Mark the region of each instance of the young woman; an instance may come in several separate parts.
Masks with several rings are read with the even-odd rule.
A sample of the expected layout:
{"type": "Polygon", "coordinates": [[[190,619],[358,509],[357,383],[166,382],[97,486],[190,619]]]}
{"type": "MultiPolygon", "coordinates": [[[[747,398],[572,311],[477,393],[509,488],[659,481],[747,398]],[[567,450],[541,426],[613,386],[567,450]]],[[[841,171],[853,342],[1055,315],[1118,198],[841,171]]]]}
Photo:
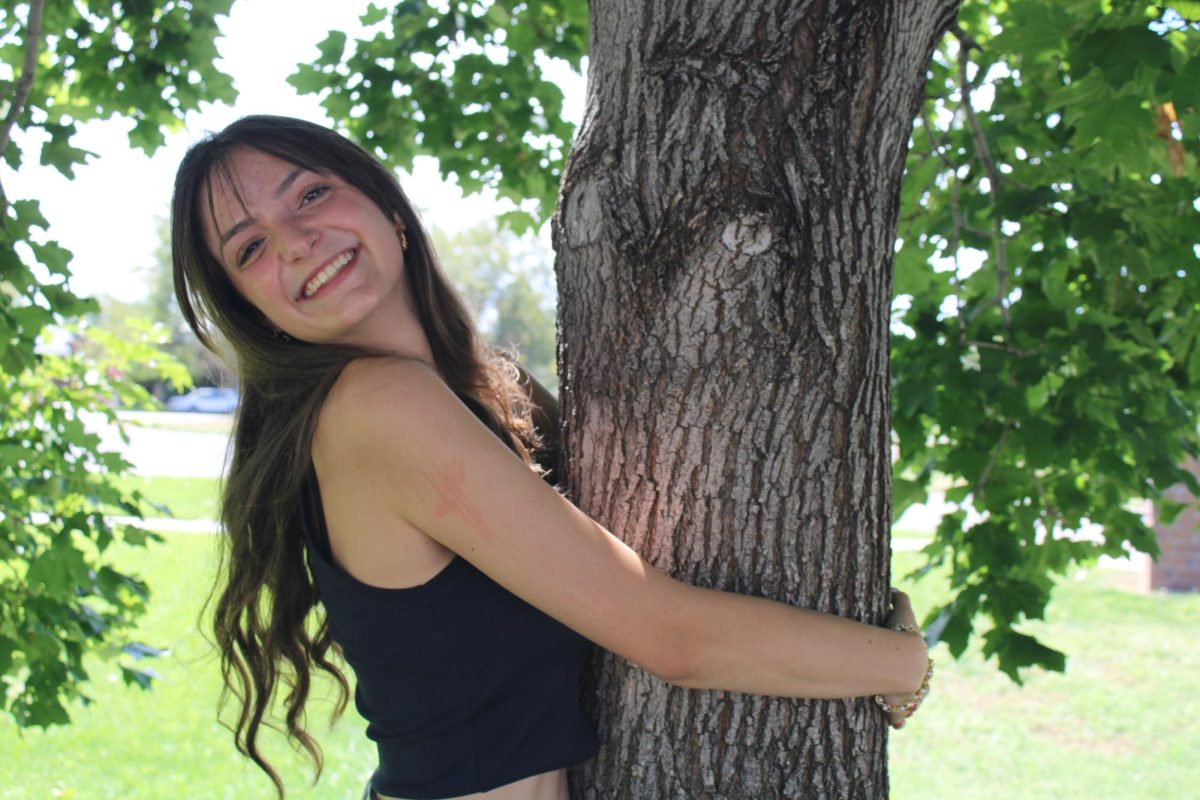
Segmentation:
{"type": "Polygon", "coordinates": [[[316,667],[348,687],[329,651],[335,644],[356,675],[356,701],[380,754],[368,794],[384,798],[484,797],[535,800],[566,798],[565,768],[591,757],[598,743],[580,707],[580,676],[592,641],[681,686],[809,698],[874,696],[898,728],[925,695],[931,666],[906,598],[898,593],[886,630],[770,601],[687,586],[658,572],[542,480],[557,426],[553,399],[511,363],[481,346],[462,302],[442,274],[419,221],[392,174],[358,147],[320,126],[281,117],[249,117],[193,146],[178,170],[172,216],[175,283],[182,313],[206,346],[226,342],[241,379],[241,398],[222,506],[226,543],[222,584],[215,593],[215,630],[226,686],[238,697],[237,746],[283,787],[257,747],[257,736],[281,683],[287,731],[320,764],[319,749],[303,727],[303,709],[316,667]]]}

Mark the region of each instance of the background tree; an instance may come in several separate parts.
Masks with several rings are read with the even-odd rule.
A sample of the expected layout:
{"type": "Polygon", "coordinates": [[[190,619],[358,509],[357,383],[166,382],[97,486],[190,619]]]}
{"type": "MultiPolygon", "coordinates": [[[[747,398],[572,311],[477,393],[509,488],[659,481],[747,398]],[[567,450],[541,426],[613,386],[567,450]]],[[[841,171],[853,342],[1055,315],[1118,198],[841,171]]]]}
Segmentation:
{"type": "Polygon", "coordinates": [[[557,388],[552,253],[538,238],[528,234],[520,237],[490,221],[453,233],[434,227],[432,238],[442,266],[467,299],[487,341],[496,346],[515,349],[525,367],[544,385],[553,390],[557,388]]]}
{"type": "MultiPolygon", "coordinates": [[[[22,726],[69,722],[68,704],[81,699],[93,655],[114,660],[127,682],[147,686],[152,674],[135,663],[155,650],[130,639],[130,631],[147,598],[147,586],[113,566],[110,548],[116,542],[142,546],[152,537],[134,526],[109,524],[103,511],[140,515],[141,495],[119,490],[112,479],[129,466],[116,454],[102,451],[89,420],[117,424],[111,403],[147,403],[147,394],[125,378],[137,363],[170,361],[153,340],[119,338],[70,322],[97,311],[97,303],[77,297],[69,288],[69,253],[53,241],[53,230],[34,200],[9,197],[0,187],[0,673],[5,687],[0,704],[22,726]],[[50,327],[73,329],[74,349],[37,344],[50,327]]],[[[232,99],[230,81],[213,68],[216,14],[227,10],[229,3],[206,0],[167,5],[121,2],[106,5],[37,2],[0,4],[0,152],[9,170],[34,157],[68,175],[90,155],[70,143],[78,123],[124,115],[132,121],[130,143],[149,151],[162,143],[163,129],[180,126],[179,115],[205,100],[232,99]]]]}

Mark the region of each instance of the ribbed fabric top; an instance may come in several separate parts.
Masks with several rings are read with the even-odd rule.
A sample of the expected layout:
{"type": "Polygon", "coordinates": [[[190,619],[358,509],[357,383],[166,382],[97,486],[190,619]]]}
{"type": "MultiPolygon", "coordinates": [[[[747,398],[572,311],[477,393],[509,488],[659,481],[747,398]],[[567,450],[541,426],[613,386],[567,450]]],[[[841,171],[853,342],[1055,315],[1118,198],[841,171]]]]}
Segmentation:
{"type": "Polygon", "coordinates": [[[587,640],[504,589],[459,556],[427,583],[408,589],[383,589],[362,583],[333,563],[315,473],[310,472],[302,516],[312,569],[334,638],[356,676],[355,705],[368,722],[367,736],[378,744],[379,763],[371,784],[381,794],[417,800],[451,797],[490,790],[529,776],[577,764],[596,754],[597,735],[581,706],[581,675],[593,647],[587,640]]]}

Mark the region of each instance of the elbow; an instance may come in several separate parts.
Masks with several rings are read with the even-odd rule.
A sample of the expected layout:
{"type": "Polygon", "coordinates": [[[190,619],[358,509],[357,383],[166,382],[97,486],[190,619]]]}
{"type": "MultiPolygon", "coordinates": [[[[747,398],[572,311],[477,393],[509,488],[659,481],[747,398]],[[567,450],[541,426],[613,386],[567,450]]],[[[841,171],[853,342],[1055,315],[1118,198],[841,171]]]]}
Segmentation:
{"type": "Polygon", "coordinates": [[[685,688],[704,688],[697,662],[695,648],[685,641],[681,641],[680,637],[661,637],[643,658],[635,659],[635,663],[662,681],[685,688]]]}

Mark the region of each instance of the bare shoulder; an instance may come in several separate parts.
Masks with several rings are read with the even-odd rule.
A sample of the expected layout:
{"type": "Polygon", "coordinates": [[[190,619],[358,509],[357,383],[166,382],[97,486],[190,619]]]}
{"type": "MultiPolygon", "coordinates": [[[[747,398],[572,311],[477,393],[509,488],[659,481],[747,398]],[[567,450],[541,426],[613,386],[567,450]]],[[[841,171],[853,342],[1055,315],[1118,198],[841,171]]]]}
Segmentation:
{"type": "Polygon", "coordinates": [[[397,357],[360,359],[348,364],[329,392],[318,419],[317,438],[326,442],[338,442],[358,448],[390,443],[397,435],[408,433],[443,405],[459,402],[453,393],[429,366],[417,360],[397,357]]]}
{"type": "Polygon", "coordinates": [[[391,357],[356,360],[347,366],[324,402],[313,440],[312,454],[320,485],[331,547],[339,564],[358,579],[371,585],[394,588],[419,585],[438,572],[450,557],[446,549],[409,523],[413,503],[425,502],[421,496],[405,490],[419,479],[439,436],[422,439],[433,409],[460,402],[431,369],[418,361],[391,357]]]}
{"type": "Polygon", "coordinates": [[[506,589],[595,642],[661,674],[676,674],[675,661],[687,648],[677,634],[686,627],[679,618],[683,609],[697,609],[686,600],[695,590],[668,579],[549,486],[478,419],[427,365],[397,360],[366,360],[351,364],[330,394],[317,430],[318,471],[334,476],[354,499],[349,514],[369,505],[379,517],[398,522],[468,561],[506,589]]]}
{"type": "MultiPolygon", "coordinates": [[[[353,466],[358,474],[370,473],[372,482],[391,484],[397,501],[424,502],[429,495],[414,490],[434,473],[458,469],[465,462],[488,463],[496,460],[522,462],[469,410],[431,367],[417,360],[397,358],[374,358],[357,360],[348,365],[331,390],[318,421],[314,449],[325,459],[353,466]]],[[[523,472],[533,473],[522,463],[523,472]]]]}
{"type": "Polygon", "coordinates": [[[330,391],[323,412],[339,423],[344,422],[343,417],[359,418],[362,410],[386,411],[397,402],[405,403],[415,401],[418,394],[428,394],[431,389],[441,389],[444,394],[452,394],[432,368],[417,359],[398,357],[360,358],[347,365],[330,391]]]}

